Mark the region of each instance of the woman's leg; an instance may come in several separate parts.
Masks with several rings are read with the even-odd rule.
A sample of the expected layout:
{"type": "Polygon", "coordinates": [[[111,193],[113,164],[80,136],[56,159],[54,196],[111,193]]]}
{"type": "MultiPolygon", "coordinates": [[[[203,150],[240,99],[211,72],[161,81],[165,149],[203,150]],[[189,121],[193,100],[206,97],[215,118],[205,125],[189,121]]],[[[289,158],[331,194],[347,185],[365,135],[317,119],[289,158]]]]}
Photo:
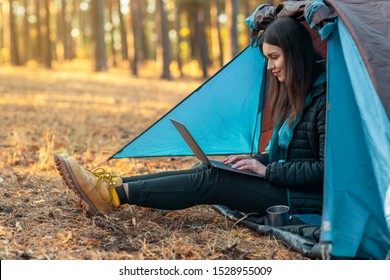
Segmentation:
{"type": "Polygon", "coordinates": [[[123,178],[124,186],[116,188],[122,203],[127,203],[146,207],[171,210],[187,208],[195,205],[206,204],[215,204],[224,205],[236,210],[242,211],[247,213],[254,212],[261,214],[266,214],[266,208],[273,205],[280,204],[287,204],[287,190],[272,185],[261,178],[214,168],[209,168],[202,166],[197,169],[193,169],[181,171],[166,172],[127,178],[123,178]]]}
{"type": "Polygon", "coordinates": [[[133,182],[138,181],[154,179],[165,177],[167,177],[177,175],[195,173],[204,170],[208,169],[208,167],[204,164],[200,164],[193,168],[185,170],[168,171],[142,175],[138,175],[129,177],[122,177],[123,184],[124,183],[133,182]]]}

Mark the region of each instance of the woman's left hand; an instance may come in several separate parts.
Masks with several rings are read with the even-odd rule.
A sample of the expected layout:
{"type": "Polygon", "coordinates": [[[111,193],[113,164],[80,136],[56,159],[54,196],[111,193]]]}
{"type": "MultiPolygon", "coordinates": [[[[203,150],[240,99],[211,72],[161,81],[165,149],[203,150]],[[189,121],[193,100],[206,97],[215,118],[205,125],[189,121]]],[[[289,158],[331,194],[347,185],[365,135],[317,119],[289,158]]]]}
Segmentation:
{"type": "Polygon", "coordinates": [[[245,171],[250,171],[260,175],[260,176],[264,177],[265,175],[266,170],[266,166],[265,166],[258,161],[257,160],[250,158],[246,158],[248,159],[242,159],[236,162],[232,167],[233,168],[245,171]]]}

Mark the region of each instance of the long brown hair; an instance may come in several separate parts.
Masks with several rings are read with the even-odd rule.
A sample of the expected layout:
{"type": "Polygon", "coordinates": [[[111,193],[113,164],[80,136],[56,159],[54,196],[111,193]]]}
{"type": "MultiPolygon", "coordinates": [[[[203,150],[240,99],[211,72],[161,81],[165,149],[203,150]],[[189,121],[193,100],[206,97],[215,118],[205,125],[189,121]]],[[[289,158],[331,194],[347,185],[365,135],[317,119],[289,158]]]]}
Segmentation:
{"type": "Polygon", "coordinates": [[[310,34],[302,24],[290,17],[285,17],[274,20],[263,33],[259,47],[262,52],[263,43],[280,47],[284,55],[286,79],[282,84],[272,73],[268,72],[267,87],[267,98],[269,98],[270,110],[272,118],[275,124],[280,124],[289,118],[290,126],[296,118],[304,109],[304,101],[317,76],[323,71],[322,67],[317,61],[320,57],[315,50],[310,34]]]}

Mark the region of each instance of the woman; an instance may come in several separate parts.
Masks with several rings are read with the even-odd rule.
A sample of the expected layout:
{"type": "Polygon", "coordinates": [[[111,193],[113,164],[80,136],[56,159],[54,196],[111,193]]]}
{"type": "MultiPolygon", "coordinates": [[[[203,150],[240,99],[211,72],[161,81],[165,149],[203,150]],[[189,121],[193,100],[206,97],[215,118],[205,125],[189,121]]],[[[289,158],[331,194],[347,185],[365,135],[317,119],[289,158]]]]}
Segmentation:
{"type": "Polygon", "coordinates": [[[233,168],[255,172],[262,177],[250,176],[209,167],[202,165],[193,169],[122,178],[102,169],[91,172],[81,167],[74,158],[67,155],[56,155],[55,160],[60,173],[67,185],[79,195],[86,210],[93,215],[101,211],[108,211],[122,204],[130,204],[168,210],[181,209],[201,204],[213,204],[224,205],[243,212],[264,215],[268,207],[280,204],[289,205],[293,213],[320,213],[322,206],[325,128],[325,92],[323,68],[317,61],[318,57],[316,53],[309,33],[301,24],[290,18],[276,19],[265,31],[260,41],[260,49],[266,58],[269,81],[267,94],[271,103],[271,112],[275,125],[274,133],[269,144],[269,152],[253,156],[241,155],[230,156],[223,160],[227,164],[233,164],[233,168]]]}

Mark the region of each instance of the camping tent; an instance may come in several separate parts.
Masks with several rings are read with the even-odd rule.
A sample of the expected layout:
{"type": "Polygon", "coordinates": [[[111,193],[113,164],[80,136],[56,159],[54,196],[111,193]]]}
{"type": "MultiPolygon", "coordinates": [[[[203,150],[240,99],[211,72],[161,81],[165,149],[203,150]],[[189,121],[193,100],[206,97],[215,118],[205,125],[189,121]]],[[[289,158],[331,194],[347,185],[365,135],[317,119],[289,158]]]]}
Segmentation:
{"type": "MultiPolygon", "coordinates": [[[[327,96],[328,102],[325,165],[325,183],[324,205],[319,243],[326,253],[334,257],[385,259],[390,257],[390,73],[390,1],[329,0],[325,1],[286,1],[275,7],[258,8],[253,15],[259,25],[270,17],[289,16],[306,21],[327,43],[327,96]]],[[[257,153],[265,130],[264,114],[265,62],[258,49],[249,47],[143,133],[111,157],[113,158],[159,156],[175,156],[192,154],[169,121],[170,117],[185,123],[208,155],[247,153],[257,153]]]]}

